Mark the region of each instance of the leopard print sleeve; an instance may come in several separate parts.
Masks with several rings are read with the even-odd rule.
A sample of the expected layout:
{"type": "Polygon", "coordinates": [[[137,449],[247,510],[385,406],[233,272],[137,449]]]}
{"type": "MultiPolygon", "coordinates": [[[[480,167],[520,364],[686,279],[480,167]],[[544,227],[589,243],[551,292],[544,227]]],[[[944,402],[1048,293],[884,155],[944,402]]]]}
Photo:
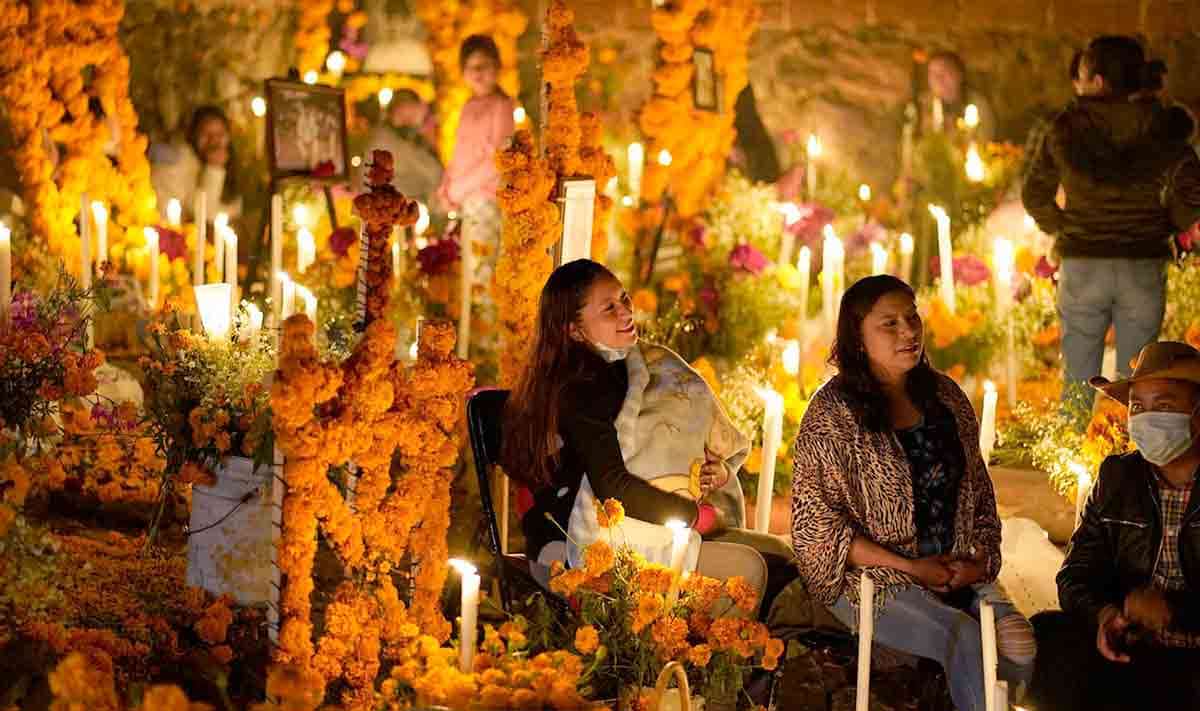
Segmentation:
{"type": "Polygon", "coordinates": [[[839,433],[839,406],[826,387],[815,395],[804,416],[794,447],[792,495],[792,543],[801,574],[811,595],[824,604],[832,605],[843,592],[848,552],[854,532],[846,507],[845,474],[846,465],[844,431],[839,433]]]}

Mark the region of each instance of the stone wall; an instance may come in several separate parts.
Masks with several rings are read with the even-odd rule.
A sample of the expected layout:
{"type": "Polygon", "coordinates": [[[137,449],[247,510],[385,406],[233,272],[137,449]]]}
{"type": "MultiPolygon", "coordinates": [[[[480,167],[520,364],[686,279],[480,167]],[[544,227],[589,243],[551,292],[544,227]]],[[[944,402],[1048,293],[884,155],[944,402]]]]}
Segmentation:
{"type": "MultiPolygon", "coordinates": [[[[924,73],[915,67],[914,52],[952,50],[967,59],[969,84],[988,98],[996,115],[997,137],[1021,144],[1037,117],[1051,114],[1071,97],[1067,69],[1071,53],[1085,44],[1089,36],[1102,33],[1143,33],[1148,39],[1153,55],[1167,61],[1169,89],[1174,97],[1200,105],[1200,3],[1196,0],[960,0],[948,2],[933,0],[853,0],[847,3],[775,0],[761,0],[765,17],[751,49],[751,79],[765,123],[776,138],[789,129],[820,132],[830,158],[858,179],[877,185],[889,185],[896,168],[903,107],[912,95],[915,72],[923,84],[924,73]]],[[[620,82],[617,104],[622,119],[629,120],[648,93],[655,35],[649,26],[650,0],[575,0],[581,33],[595,45],[617,47],[620,82]]]]}

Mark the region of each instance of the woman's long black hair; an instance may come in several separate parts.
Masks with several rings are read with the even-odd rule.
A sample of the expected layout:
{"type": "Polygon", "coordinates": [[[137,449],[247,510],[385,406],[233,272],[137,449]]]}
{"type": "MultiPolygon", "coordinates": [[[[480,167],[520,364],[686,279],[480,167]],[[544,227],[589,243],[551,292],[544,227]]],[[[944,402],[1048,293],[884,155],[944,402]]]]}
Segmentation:
{"type": "MultiPolygon", "coordinates": [[[[901,292],[915,299],[915,291],[905,282],[891,275],[878,275],[861,279],[850,287],[842,297],[835,339],[829,360],[838,370],[834,383],[847,397],[856,419],[872,432],[890,432],[892,428],[889,401],[880,383],[871,370],[862,335],[864,320],[882,297],[895,292],[901,292]]],[[[938,375],[929,362],[923,349],[919,362],[908,375],[906,389],[914,404],[928,416],[941,408],[938,398],[938,375]]]]}

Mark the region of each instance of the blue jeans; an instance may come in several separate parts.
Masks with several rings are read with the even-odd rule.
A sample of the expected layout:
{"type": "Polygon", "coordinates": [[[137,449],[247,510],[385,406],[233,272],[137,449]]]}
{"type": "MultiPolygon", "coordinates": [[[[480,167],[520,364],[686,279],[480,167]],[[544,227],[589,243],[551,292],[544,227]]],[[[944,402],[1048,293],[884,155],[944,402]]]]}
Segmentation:
{"type": "MultiPolygon", "coordinates": [[[[993,606],[997,622],[1012,614],[1019,614],[1003,592],[994,584],[973,586],[976,593],[968,612],[945,604],[920,587],[912,586],[904,589],[877,611],[874,633],[874,639],[878,644],[939,662],[945,671],[953,702],[958,711],[985,711],[981,631],[978,616],[980,598],[987,599],[993,606]]],[[[1017,684],[1032,680],[1033,664],[1019,665],[1005,658],[1001,652],[998,656],[998,679],[1009,681],[1010,689],[1015,691],[1017,684]]],[[[858,629],[858,612],[843,595],[830,609],[835,617],[852,629],[858,629]]]]}
{"type": "Polygon", "coordinates": [[[1065,364],[1063,403],[1069,413],[1071,406],[1089,414],[1096,394],[1087,384],[1088,379],[1100,374],[1107,331],[1112,324],[1116,332],[1117,370],[1122,375],[1128,375],[1131,361],[1146,344],[1157,340],[1164,316],[1166,296],[1166,259],[1084,258],[1063,258],[1059,274],[1057,306],[1062,326],[1062,351],[1065,364]]]}

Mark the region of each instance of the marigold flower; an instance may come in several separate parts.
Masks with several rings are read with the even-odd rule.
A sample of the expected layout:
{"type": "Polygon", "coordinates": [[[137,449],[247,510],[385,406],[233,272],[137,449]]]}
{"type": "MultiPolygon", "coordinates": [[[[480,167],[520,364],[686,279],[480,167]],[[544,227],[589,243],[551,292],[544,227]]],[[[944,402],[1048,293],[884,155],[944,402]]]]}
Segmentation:
{"type": "Polygon", "coordinates": [[[758,592],[753,586],[749,585],[743,577],[739,576],[735,576],[728,579],[726,583],[726,592],[738,608],[747,612],[752,610],[758,605],[758,592]]]}
{"type": "Polygon", "coordinates": [[[598,540],[588,545],[584,552],[584,569],[589,577],[597,577],[611,570],[615,562],[615,555],[610,545],[602,540],[598,540]]]}
{"type": "Polygon", "coordinates": [[[584,654],[591,654],[596,651],[599,645],[599,636],[595,627],[591,625],[586,625],[577,630],[574,638],[575,648],[580,652],[584,654]]]}
{"type": "Polygon", "coordinates": [[[600,527],[605,529],[619,526],[623,521],[625,514],[623,506],[619,500],[613,499],[607,499],[602,503],[598,500],[594,502],[596,514],[600,527]]]}
{"type": "Polygon", "coordinates": [[[688,661],[693,665],[699,668],[707,667],[711,659],[712,653],[711,647],[706,644],[700,644],[692,647],[688,652],[688,661]]]}

